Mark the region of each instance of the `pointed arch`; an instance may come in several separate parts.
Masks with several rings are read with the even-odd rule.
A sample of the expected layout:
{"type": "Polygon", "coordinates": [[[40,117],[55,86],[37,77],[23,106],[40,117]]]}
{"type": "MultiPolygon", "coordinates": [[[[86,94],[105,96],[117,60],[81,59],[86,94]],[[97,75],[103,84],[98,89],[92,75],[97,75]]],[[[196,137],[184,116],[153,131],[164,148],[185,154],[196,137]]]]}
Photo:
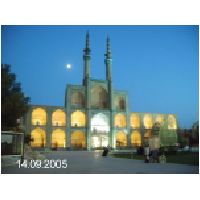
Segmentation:
{"type": "Polygon", "coordinates": [[[119,131],[116,135],[116,147],[126,147],[127,145],[127,136],[123,131],[119,131]]]}
{"type": "Polygon", "coordinates": [[[66,115],[64,111],[60,109],[57,109],[57,110],[53,112],[52,117],[52,125],[55,126],[66,126],[66,115]]]}
{"type": "Polygon", "coordinates": [[[71,135],[71,146],[74,147],[82,148],[86,147],[86,144],[85,133],[79,130],[75,130],[77,131],[73,131],[71,135]]]}
{"type": "Polygon", "coordinates": [[[32,139],[31,143],[31,147],[45,147],[46,141],[46,134],[44,130],[38,127],[39,128],[34,128],[36,129],[32,130],[31,135],[31,139],[32,139]]]}
{"type": "Polygon", "coordinates": [[[83,93],[79,91],[75,91],[77,92],[73,92],[71,98],[71,104],[74,106],[80,107],[84,107],[85,105],[85,99],[83,93]]]}
{"type": "Polygon", "coordinates": [[[168,114],[168,129],[175,130],[173,129],[177,129],[177,124],[176,119],[174,115],[170,114],[169,116],[168,114]]]}
{"type": "Polygon", "coordinates": [[[141,135],[139,130],[133,130],[131,134],[131,145],[135,147],[140,147],[141,145],[141,135]]]}
{"type": "Polygon", "coordinates": [[[143,122],[145,129],[151,129],[153,125],[153,123],[152,114],[144,114],[143,122]]]}
{"type": "Polygon", "coordinates": [[[34,110],[33,108],[32,115],[32,125],[46,125],[47,117],[47,115],[45,109],[41,108],[35,108],[34,110]]]}
{"type": "Polygon", "coordinates": [[[95,86],[91,89],[91,107],[96,108],[107,108],[108,106],[108,97],[107,90],[101,86],[97,85],[95,86]]]}
{"type": "Polygon", "coordinates": [[[82,127],[86,125],[86,120],[85,113],[82,112],[78,110],[74,112],[71,114],[71,126],[73,126],[82,127]]]}
{"type": "Polygon", "coordinates": [[[131,128],[140,128],[140,119],[139,114],[135,113],[132,113],[130,117],[130,122],[131,128]]]}
{"type": "Polygon", "coordinates": [[[116,114],[115,117],[114,122],[115,126],[122,128],[122,127],[126,127],[126,116],[124,114],[120,113],[116,114]]]}
{"type": "Polygon", "coordinates": [[[55,129],[52,133],[52,138],[51,143],[52,147],[56,148],[59,147],[64,148],[66,145],[66,135],[64,130],[60,129],[55,129]]]}

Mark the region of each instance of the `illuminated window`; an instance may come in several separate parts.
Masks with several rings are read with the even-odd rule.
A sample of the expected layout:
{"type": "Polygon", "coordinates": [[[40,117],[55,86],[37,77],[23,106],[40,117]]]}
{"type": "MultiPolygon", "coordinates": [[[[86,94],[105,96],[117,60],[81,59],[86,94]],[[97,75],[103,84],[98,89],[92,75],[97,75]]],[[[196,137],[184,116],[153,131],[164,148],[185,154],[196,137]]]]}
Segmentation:
{"type": "Polygon", "coordinates": [[[116,136],[116,146],[119,147],[126,147],[127,145],[127,135],[122,131],[121,131],[117,133],[116,136]]]}
{"type": "Polygon", "coordinates": [[[76,111],[72,113],[71,116],[71,126],[74,126],[81,127],[85,126],[86,122],[85,115],[83,112],[79,111],[76,111]]]}
{"type": "Polygon", "coordinates": [[[176,119],[174,115],[168,115],[168,129],[177,129],[177,124],[176,119]]]}
{"type": "Polygon", "coordinates": [[[95,130],[98,134],[99,133],[103,132],[102,133],[110,131],[110,127],[108,118],[105,114],[101,113],[97,113],[99,114],[96,114],[92,117],[91,122],[91,132],[92,130],[95,134],[95,130]]]}
{"type": "Polygon", "coordinates": [[[151,129],[152,127],[152,115],[150,114],[145,114],[143,120],[144,125],[145,129],[151,129]]]}
{"type": "Polygon", "coordinates": [[[157,114],[156,117],[155,122],[159,122],[160,125],[163,125],[164,121],[164,115],[160,114],[157,114]]]}
{"type": "Polygon", "coordinates": [[[38,128],[34,129],[31,133],[31,139],[32,139],[31,143],[31,147],[44,147],[46,142],[46,135],[44,130],[40,128],[38,128]]]}
{"type": "Polygon", "coordinates": [[[66,124],[66,116],[65,112],[59,109],[57,109],[54,113],[53,111],[52,118],[52,125],[55,126],[65,126],[66,124]]]}
{"type": "Polygon", "coordinates": [[[131,138],[131,142],[132,146],[137,147],[141,146],[141,135],[139,131],[135,130],[133,132],[132,130],[131,138]]]}
{"type": "Polygon", "coordinates": [[[126,118],[124,114],[119,113],[115,115],[115,126],[120,127],[126,127],[126,118]]]}
{"type": "Polygon", "coordinates": [[[44,109],[40,108],[35,108],[37,109],[33,109],[32,114],[32,125],[46,125],[46,117],[47,119],[46,111],[44,109]]]}
{"type": "Polygon", "coordinates": [[[78,130],[74,131],[71,135],[71,145],[74,147],[83,148],[81,147],[86,147],[86,145],[85,134],[81,131],[78,130]]]}
{"type": "Polygon", "coordinates": [[[64,131],[60,129],[57,129],[53,131],[52,136],[52,147],[65,147],[66,141],[66,136],[64,131]]]}
{"type": "Polygon", "coordinates": [[[84,95],[80,92],[74,92],[71,97],[71,104],[75,106],[82,107],[86,106],[85,105],[84,95]]]}
{"type": "Polygon", "coordinates": [[[91,106],[95,108],[106,108],[108,107],[107,98],[107,93],[106,89],[105,89],[101,86],[94,86],[91,91],[91,106]]]}
{"type": "Polygon", "coordinates": [[[132,113],[130,117],[130,122],[131,128],[139,128],[140,126],[140,119],[139,114],[133,113],[132,113]]]}
{"type": "Polygon", "coordinates": [[[116,97],[115,100],[115,107],[116,109],[125,110],[126,108],[125,100],[124,97],[116,97]]]}

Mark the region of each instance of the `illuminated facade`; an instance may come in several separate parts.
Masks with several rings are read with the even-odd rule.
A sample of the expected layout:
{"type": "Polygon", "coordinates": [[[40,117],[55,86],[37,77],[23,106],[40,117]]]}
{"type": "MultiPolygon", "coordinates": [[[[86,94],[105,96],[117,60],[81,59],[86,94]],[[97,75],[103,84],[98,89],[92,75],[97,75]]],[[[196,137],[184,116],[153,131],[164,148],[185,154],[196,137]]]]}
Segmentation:
{"type": "Polygon", "coordinates": [[[51,106],[31,105],[27,114],[25,126],[27,135],[31,135],[32,140],[30,145],[34,148],[52,148],[61,149],[63,148],[71,150],[76,149],[85,149],[89,150],[108,146],[114,149],[135,148],[142,146],[152,137],[154,124],[159,123],[161,127],[159,136],[161,146],[175,146],[177,139],[177,120],[175,115],[171,114],[133,113],[135,112],[130,112],[128,104],[128,96],[126,91],[116,90],[113,88],[111,71],[112,63],[112,58],[109,38],[107,38],[107,47],[105,56],[106,74],[106,80],[91,79],[90,74],[90,58],[89,35],[87,32],[86,41],[86,46],[84,50],[83,60],[84,62],[83,85],[67,85],[65,96],[65,106],[51,106]]]}

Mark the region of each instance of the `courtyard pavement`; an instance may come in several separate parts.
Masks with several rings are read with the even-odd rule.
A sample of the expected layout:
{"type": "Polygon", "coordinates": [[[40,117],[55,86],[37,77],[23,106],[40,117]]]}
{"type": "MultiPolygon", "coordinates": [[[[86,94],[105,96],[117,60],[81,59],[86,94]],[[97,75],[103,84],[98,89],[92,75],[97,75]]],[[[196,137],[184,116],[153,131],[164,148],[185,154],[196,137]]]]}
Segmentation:
{"type": "Polygon", "coordinates": [[[106,157],[101,156],[102,152],[92,151],[53,151],[51,152],[44,153],[45,159],[54,160],[59,159],[64,160],[62,159],[67,159],[67,164],[68,164],[67,168],[21,168],[17,165],[15,166],[2,168],[1,174],[199,174],[199,166],[194,166],[183,164],[174,164],[168,163],[164,164],[156,163],[145,163],[141,160],[126,159],[118,158],[114,158],[110,156],[106,157]]]}

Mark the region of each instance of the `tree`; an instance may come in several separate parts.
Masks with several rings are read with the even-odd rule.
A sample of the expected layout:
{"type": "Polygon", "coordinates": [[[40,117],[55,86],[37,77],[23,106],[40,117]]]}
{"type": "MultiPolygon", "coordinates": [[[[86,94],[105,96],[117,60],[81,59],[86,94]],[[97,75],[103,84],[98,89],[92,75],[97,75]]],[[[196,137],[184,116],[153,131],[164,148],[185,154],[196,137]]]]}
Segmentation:
{"type": "Polygon", "coordinates": [[[21,90],[21,84],[16,82],[16,75],[13,73],[11,73],[11,66],[7,64],[1,64],[1,122],[2,130],[15,129],[18,127],[17,123],[17,119],[23,117],[26,112],[27,112],[28,108],[28,104],[30,100],[30,98],[29,97],[25,97],[23,92],[21,90]]]}

